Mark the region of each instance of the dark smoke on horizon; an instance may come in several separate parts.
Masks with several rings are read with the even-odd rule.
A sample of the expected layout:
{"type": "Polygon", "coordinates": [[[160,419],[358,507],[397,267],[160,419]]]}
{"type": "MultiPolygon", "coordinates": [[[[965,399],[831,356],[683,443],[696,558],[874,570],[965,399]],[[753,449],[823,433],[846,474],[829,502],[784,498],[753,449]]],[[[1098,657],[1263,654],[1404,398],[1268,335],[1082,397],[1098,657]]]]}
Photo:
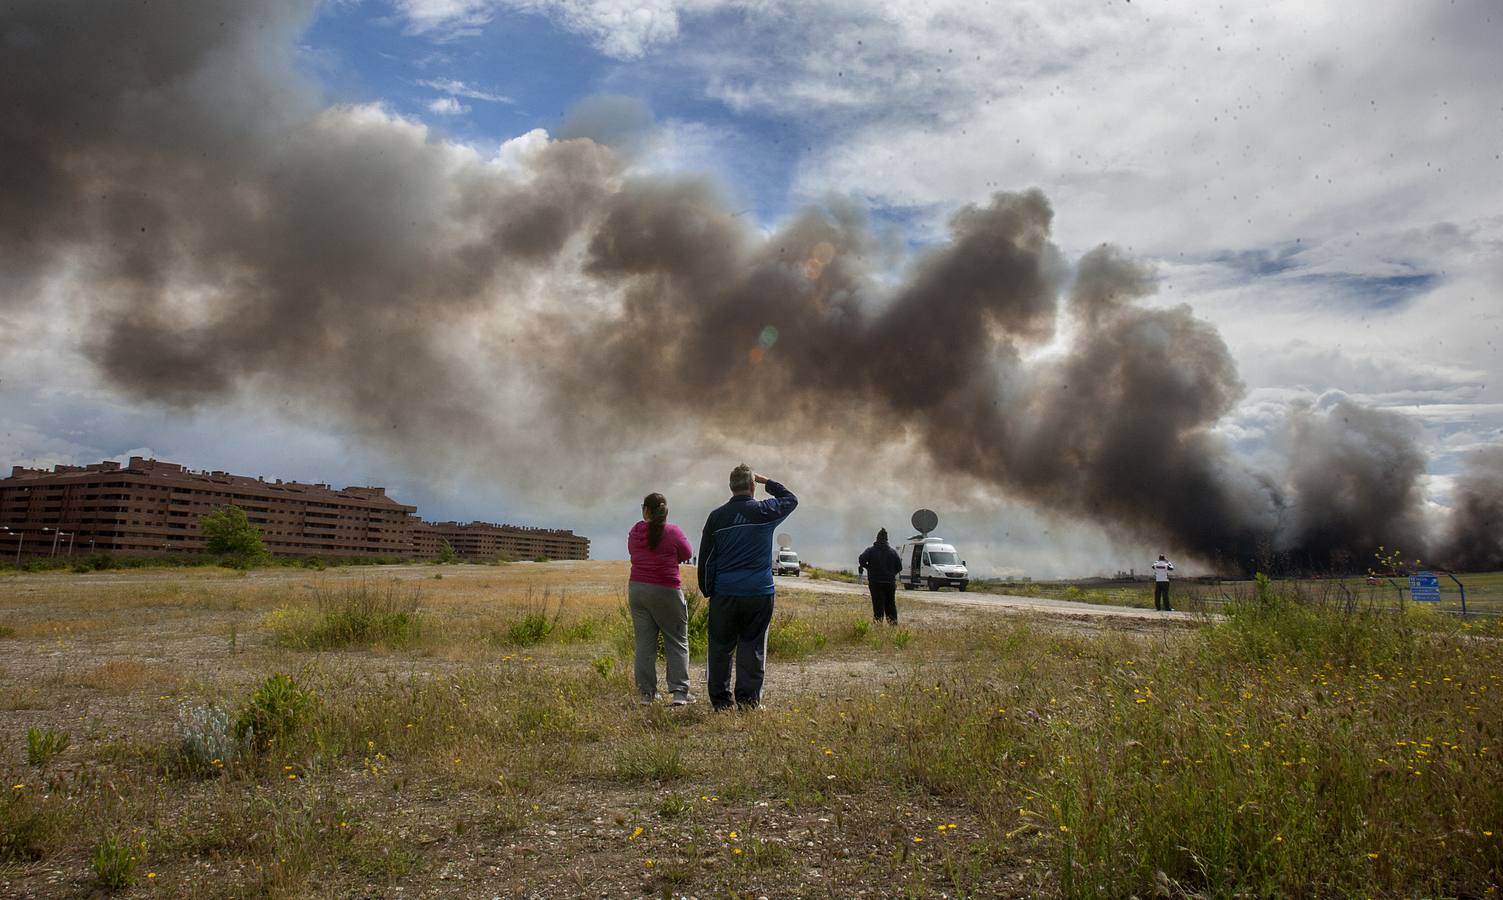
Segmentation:
{"type": "Polygon", "coordinates": [[[1473,451],[1466,460],[1462,475],[1457,480],[1455,502],[1446,548],[1447,559],[1454,568],[1472,571],[1497,568],[1503,557],[1503,447],[1494,446],[1473,451]]]}
{"type": "MultiPolygon", "coordinates": [[[[897,286],[878,278],[889,249],[856,209],[838,203],[803,211],[769,237],[734,215],[706,179],[634,176],[619,152],[586,136],[541,143],[504,166],[376,109],[325,104],[296,70],[293,48],[315,9],[311,0],[125,4],[56,0],[19,0],[0,9],[0,310],[29,307],[48,285],[61,284],[91,310],[84,346],[102,374],[133,394],[181,407],[216,401],[254,383],[325,410],[397,451],[427,432],[480,446],[496,437],[507,417],[472,399],[487,394],[485,379],[455,360],[445,339],[477,320],[507,318],[527,337],[507,349],[570,416],[533,426],[590,446],[639,437],[689,416],[730,428],[751,410],[780,409],[784,435],[839,432],[875,448],[915,439],[939,471],[987,483],[1003,494],[1227,567],[1363,567],[1378,543],[1490,566],[1503,561],[1497,538],[1503,483],[1494,457],[1461,490],[1452,551],[1426,540],[1420,486],[1425,461],[1404,418],[1343,400],[1290,414],[1286,464],[1267,472],[1241,461],[1213,428],[1243,396],[1235,366],[1216,330],[1185,307],[1146,308],[1152,273],[1108,246],[1071,263],[1049,241],[1053,210],[1042,192],[1002,193],[953,215],[948,242],[912,261],[897,286]],[[540,281],[555,303],[530,302],[540,281]]],[[[589,120],[616,121],[609,109],[593,109],[589,120]]]]}

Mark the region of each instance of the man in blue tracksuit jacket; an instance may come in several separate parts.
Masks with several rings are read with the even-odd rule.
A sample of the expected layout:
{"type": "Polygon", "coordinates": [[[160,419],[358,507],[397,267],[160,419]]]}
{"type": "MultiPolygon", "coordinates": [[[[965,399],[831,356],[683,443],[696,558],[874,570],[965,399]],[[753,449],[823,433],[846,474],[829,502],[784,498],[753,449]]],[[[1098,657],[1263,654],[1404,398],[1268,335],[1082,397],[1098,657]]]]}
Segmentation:
{"type": "Polygon", "coordinates": [[[743,464],[732,470],[729,482],[733,497],[707,517],[699,547],[698,583],[701,593],[709,600],[707,685],[710,701],[716,710],[757,707],[764,679],[767,634],[774,608],[774,579],[772,571],[773,530],[797,507],[798,499],[780,483],[768,479],[743,464]],[[755,501],[755,484],[764,483],[772,499],[755,501]],[[736,674],[734,695],[731,684],[732,656],[734,652],[736,674]]]}

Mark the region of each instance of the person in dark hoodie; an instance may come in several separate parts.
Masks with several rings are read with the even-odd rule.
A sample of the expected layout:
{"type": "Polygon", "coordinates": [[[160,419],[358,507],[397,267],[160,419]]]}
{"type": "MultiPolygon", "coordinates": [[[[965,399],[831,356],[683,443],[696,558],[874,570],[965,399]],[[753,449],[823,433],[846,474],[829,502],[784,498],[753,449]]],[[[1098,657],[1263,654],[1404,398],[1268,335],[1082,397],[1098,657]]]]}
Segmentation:
{"type": "Polygon", "coordinates": [[[897,614],[895,602],[897,576],[902,570],[902,560],[889,544],[887,530],[883,528],[878,530],[875,542],[860,554],[858,561],[858,574],[864,570],[867,574],[867,580],[872,602],[874,621],[881,622],[884,618],[891,624],[897,624],[897,614]]]}
{"type": "Polygon", "coordinates": [[[758,707],[764,679],[767,634],[774,608],[774,580],[772,570],[772,546],[774,529],[797,507],[798,499],[782,485],[758,474],[742,463],[730,473],[729,484],[733,497],[708,515],[700,544],[698,579],[700,591],[708,600],[708,631],[707,692],[715,710],[758,707]],[[756,501],[755,484],[765,484],[771,499],[756,501]],[[731,682],[733,653],[735,666],[734,693],[731,682]]]}

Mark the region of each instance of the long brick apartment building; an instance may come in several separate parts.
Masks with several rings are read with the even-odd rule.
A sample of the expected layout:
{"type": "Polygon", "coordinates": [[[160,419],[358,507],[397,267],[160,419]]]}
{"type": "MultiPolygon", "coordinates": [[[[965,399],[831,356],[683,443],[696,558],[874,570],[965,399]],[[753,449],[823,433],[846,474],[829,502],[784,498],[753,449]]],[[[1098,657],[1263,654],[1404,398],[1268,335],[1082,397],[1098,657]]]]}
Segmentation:
{"type": "Polygon", "coordinates": [[[381,487],[347,487],[266,480],[216,471],[193,471],[172,463],[134,457],[124,466],[112,461],[82,466],[59,465],[50,470],[13,467],[11,476],[0,480],[0,551],[10,559],[92,552],[126,555],[154,555],[201,552],[206,542],[199,528],[200,516],[226,505],[239,506],[260,531],[267,550],[277,556],[367,557],[430,559],[438,556],[445,541],[464,559],[588,559],[588,539],[567,531],[478,523],[427,523],[417,518],[416,507],[395,502],[381,487]]]}

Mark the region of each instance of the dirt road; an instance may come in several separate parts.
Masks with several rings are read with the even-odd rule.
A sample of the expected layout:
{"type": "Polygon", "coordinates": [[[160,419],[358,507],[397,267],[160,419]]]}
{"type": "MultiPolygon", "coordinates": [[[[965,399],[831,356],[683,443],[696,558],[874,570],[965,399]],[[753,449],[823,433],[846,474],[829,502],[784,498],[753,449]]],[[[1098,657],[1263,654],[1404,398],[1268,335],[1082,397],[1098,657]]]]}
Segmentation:
{"type": "MultiPolygon", "coordinates": [[[[1166,612],[1135,608],[1012,595],[949,591],[900,591],[898,597],[900,606],[916,601],[940,607],[961,607],[971,609],[988,609],[1006,613],[1038,613],[1064,616],[1193,621],[1205,618],[1198,614],[1180,611],[1166,612]]],[[[819,594],[869,596],[866,586],[836,581],[781,577],[777,581],[779,589],[795,589],[819,594]]]]}

